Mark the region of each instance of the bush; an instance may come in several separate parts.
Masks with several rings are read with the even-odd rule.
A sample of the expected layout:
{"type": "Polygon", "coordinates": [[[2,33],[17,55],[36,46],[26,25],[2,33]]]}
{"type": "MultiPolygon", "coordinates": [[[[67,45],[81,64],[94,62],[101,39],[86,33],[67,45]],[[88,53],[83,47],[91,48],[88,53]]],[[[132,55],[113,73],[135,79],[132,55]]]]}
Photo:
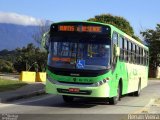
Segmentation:
{"type": "Polygon", "coordinates": [[[4,60],[0,59],[0,72],[4,72],[11,73],[14,71],[13,64],[11,62],[4,60]]]}

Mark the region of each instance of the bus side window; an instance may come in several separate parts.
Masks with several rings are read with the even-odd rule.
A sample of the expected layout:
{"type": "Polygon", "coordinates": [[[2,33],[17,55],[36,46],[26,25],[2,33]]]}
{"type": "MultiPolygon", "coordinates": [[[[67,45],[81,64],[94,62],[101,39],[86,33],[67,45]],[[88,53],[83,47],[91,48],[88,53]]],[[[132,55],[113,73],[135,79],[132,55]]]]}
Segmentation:
{"type": "Polygon", "coordinates": [[[139,46],[137,46],[136,52],[137,64],[139,64],[139,57],[140,59],[139,50],[139,46]]]}
{"type": "Polygon", "coordinates": [[[132,42],[128,41],[128,60],[131,64],[132,61],[131,60],[131,43],[132,42]]]}
{"type": "Polygon", "coordinates": [[[128,42],[125,38],[124,40],[124,57],[125,61],[128,61],[128,42]]]}
{"type": "Polygon", "coordinates": [[[143,50],[143,65],[146,65],[146,52],[147,51],[143,50]]]}
{"type": "Polygon", "coordinates": [[[146,66],[149,64],[149,60],[148,51],[145,50],[144,53],[145,53],[144,57],[144,61],[146,66]]]}
{"type": "Polygon", "coordinates": [[[113,45],[112,43],[113,56],[113,63],[115,64],[117,60],[117,59],[114,53],[115,53],[114,49],[115,51],[115,46],[118,46],[118,34],[115,32],[113,32],[112,40],[113,42],[112,41],[113,45]]]}
{"type": "Polygon", "coordinates": [[[147,50],[147,64],[145,65],[149,65],[149,52],[147,50]]]}
{"type": "Polygon", "coordinates": [[[137,45],[135,45],[135,58],[134,56],[135,60],[135,64],[137,64],[137,58],[136,60],[137,56],[136,54],[137,50],[137,45]]]}
{"type": "Polygon", "coordinates": [[[124,41],[124,37],[123,39],[121,35],[119,41],[120,53],[120,60],[123,61],[124,59],[124,52],[123,54],[124,50],[122,49],[124,49],[123,45],[124,41]]]}
{"type": "Polygon", "coordinates": [[[133,54],[133,43],[131,41],[131,56],[130,54],[131,63],[135,63],[133,61],[133,56],[132,58],[133,54]]]}
{"type": "Polygon", "coordinates": [[[113,34],[112,41],[113,39],[113,44],[119,45],[118,44],[118,35],[115,31],[113,34]]]}
{"type": "Polygon", "coordinates": [[[139,47],[139,63],[141,66],[141,47],[139,47]]]}
{"type": "Polygon", "coordinates": [[[135,65],[135,44],[133,42],[132,47],[132,61],[135,65]]]}
{"type": "Polygon", "coordinates": [[[142,47],[141,52],[141,64],[144,65],[143,58],[144,60],[144,52],[142,51],[144,51],[142,47]]]}

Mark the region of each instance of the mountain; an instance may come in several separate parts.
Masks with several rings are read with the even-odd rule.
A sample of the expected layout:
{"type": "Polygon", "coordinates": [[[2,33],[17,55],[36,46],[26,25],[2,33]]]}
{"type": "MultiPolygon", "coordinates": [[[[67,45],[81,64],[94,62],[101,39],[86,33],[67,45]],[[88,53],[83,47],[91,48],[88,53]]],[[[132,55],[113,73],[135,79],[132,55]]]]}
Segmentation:
{"type": "Polygon", "coordinates": [[[41,31],[40,32],[41,27],[47,26],[49,29],[49,26],[51,22],[46,20],[37,19],[29,16],[22,15],[15,13],[8,13],[0,12],[0,50],[6,49],[8,50],[12,50],[18,47],[20,48],[27,45],[28,43],[32,43],[38,46],[38,43],[34,40],[33,36],[35,35],[39,35],[41,31]]]}

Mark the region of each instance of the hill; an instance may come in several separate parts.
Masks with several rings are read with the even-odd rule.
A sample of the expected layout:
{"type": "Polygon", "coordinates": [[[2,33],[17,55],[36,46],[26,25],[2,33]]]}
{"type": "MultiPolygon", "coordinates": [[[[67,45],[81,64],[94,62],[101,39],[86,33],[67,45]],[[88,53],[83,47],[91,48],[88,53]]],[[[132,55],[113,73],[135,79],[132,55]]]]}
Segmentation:
{"type": "Polygon", "coordinates": [[[40,27],[44,25],[48,27],[51,22],[49,21],[37,19],[29,16],[21,15],[14,13],[8,13],[0,12],[0,42],[1,42],[0,46],[0,50],[6,49],[8,50],[12,50],[18,47],[20,47],[20,48],[25,46],[29,43],[32,43],[36,45],[36,46],[38,45],[33,38],[33,34],[34,35],[40,32],[40,27]]]}

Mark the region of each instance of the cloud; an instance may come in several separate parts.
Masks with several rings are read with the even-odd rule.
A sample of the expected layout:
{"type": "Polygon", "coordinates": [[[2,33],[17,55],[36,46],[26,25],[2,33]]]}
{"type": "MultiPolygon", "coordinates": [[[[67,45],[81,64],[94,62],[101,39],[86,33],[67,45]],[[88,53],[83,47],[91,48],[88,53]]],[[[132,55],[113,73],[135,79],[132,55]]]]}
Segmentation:
{"type": "Polygon", "coordinates": [[[0,23],[8,23],[22,25],[27,26],[32,25],[37,26],[43,24],[42,20],[34,18],[35,17],[25,16],[27,15],[22,15],[15,13],[0,12],[0,23]]]}

